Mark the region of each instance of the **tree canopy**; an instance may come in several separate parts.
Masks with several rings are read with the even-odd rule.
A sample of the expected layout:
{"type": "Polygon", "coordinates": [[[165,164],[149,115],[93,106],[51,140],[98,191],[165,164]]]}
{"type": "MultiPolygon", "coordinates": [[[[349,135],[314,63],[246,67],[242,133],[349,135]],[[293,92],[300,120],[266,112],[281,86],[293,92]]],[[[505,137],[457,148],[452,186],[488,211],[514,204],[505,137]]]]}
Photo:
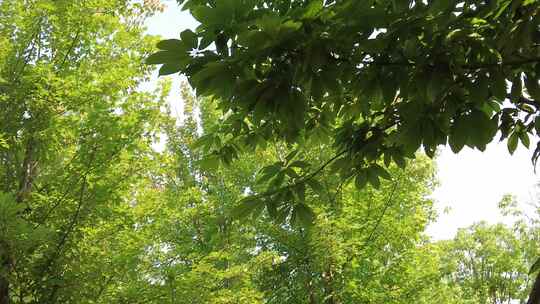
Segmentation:
{"type": "Polygon", "coordinates": [[[540,279],[534,285],[531,275],[538,273],[539,213],[523,215],[509,196],[501,202],[502,211],[516,221],[514,225],[476,224],[460,231],[453,240],[433,241],[425,230],[437,217],[431,194],[437,184],[434,162],[411,146],[406,135],[417,121],[424,141],[427,120],[434,125],[446,116],[449,130],[463,117],[468,133],[479,118],[502,122],[505,114],[514,120],[507,135],[526,143],[537,113],[527,114],[525,105],[536,100],[530,91],[535,67],[531,45],[518,49],[515,43],[501,48],[501,61],[488,61],[477,47],[498,39],[495,33],[513,19],[508,40],[518,32],[533,35],[535,25],[522,26],[536,17],[536,4],[532,1],[448,4],[371,1],[367,5],[350,1],[339,2],[189,1],[184,4],[202,23],[197,32],[184,31],[179,40],[162,41],[145,33],[145,19],[164,8],[159,0],[0,0],[0,304],[107,303],[272,304],[425,303],[460,304],[524,301],[529,289],[540,291],[540,279]],[[471,25],[455,33],[455,45],[475,44],[466,61],[443,70],[441,86],[436,87],[431,40],[446,45],[442,16],[453,9],[455,26],[469,20],[471,25]],[[492,98],[491,68],[522,78],[521,103],[492,98]],[[150,81],[154,68],[143,61],[163,62],[164,57],[171,59],[162,66],[162,74],[177,71],[185,72],[199,97],[187,83],[177,84],[165,79],[150,81]],[[179,119],[167,101],[172,85],[179,85],[184,108],[179,119]],[[401,37],[410,37],[418,57],[399,57],[401,37]],[[469,94],[487,82],[487,102],[473,103],[469,94]],[[458,67],[464,71],[456,89],[446,77],[458,77],[458,67]],[[411,22],[410,33],[395,30],[405,22],[411,22]],[[419,97],[437,93],[431,102],[419,97]],[[428,94],[421,85],[431,83],[428,94]]]}
{"type": "MultiPolygon", "coordinates": [[[[258,146],[277,138],[299,143],[312,138],[322,138],[333,143],[336,150],[335,168],[346,177],[357,177],[359,187],[386,175],[375,162],[383,158],[387,167],[392,161],[402,166],[421,146],[427,155],[434,157],[437,146],[448,144],[455,153],[467,146],[483,151],[499,132],[501,140],[507,139],[509,152],[513,153],[519,142],[528,148],[540,130],[539,107],[540,89],[538,76],[540,64],[538,2],[533,0],[460,1],[456,0],[421,1],[407,0],[333,1],[261,0],[189,0],[177,1],[201,23],[195,31],[185,30],[178,39],[163,40],[156,45],[160,50],[146,59],[149,64],[161,64],[160,75],[182,72],[199,95],[212,97],[226,116],[215,133],[228,136],[229,141],[220,145],[211,140],[203,142],[225,160],[244,146],[258,146]]],[[[535,164],[540,152],[538,146],[532,158],[535,164]]]]}
{"type": "Polygon", "coordinates": [[[137,87],[148,77],[151,69],[142,61],[152,50],[156,40],[143,34],[142,22],[153,10],[140,4],[127,4],[123,1],[99,1],[45,0],[28,1],[0,0],[0,303],[76,303],[85,299],[85,303],[94,303],[99,300],[108,282],[119,273],[127,272],[131,266],[128,259],[111,260],[111,252],[130,251],[128,247],[118,248],[121,238],[116,232],[130,226],[126,203],[152,153],[151,146],[163,117],[160,108],[163,100],[159,90],[156,94],[137,91],[137,87]]]}
{"type": "MultiPolygon", "coordinates": [[[[320,186],[315,177],[331,165],[345,182],[353,178],[359,190],[369,184],[379,188],[382,179],[392,179],[387,170],[394,163],[401,167],[421,148],[432,158],[440,145],[449,145],[456,154],[466,146],[484,151],[497,135],[507,141],[508,151],[512,154],[520,143],[528,148],[540,133],[540,85],[538,76],[540,65],[539,2],[532,0],[462,1],[456,0],[416,1],[374,0],[370,1],[292,0],[245,1],[179,0],[184,10],[188,10],[200,24],[195,31],[185,29],[178,39],[163,40],[156,45],[160,50],[147,58],[148,64],[161,64],[160,75],[183,73],[199,95],[212,99],[223,114],[219,125],[198,141],[210,162],[230,162],[244,150],[265,146],[269,141],[282,140],[297,148],[286,159],[261,169],[261,181],[268,186],[243,201],[236,213],[256,214],[262,205],[277,219],[280,215],[274,211],[276,202],[287,213],[304,200],[306,185],[316,192],[320,186]],[[332,143],[333,155],[316,165],[297,156],[313,142],[332,143]]],[[[537,142],[532,158],[533,166],[540,155],[540,142],[537,142]]]]}

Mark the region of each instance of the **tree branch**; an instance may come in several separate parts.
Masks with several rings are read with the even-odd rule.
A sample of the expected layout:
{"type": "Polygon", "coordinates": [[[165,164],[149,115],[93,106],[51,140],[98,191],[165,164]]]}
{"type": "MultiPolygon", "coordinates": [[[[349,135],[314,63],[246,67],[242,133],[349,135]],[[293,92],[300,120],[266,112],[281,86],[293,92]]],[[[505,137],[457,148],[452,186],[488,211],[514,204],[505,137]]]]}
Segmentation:
{"type": "Polygon", "coordinates": [[[295,187],[308,181],[312,179],[333,162],[338,158],[342,156],[349,151],[348,149],[340,152],[335,155],[320,166],[319,168],[312,172],[305,175],[295,182],[291,184],[272,190],[263,192],[263,193],[255,195],[248,197],[251,199],[257,199],[265,197],[271,196],[284,190],[295,187]]]}

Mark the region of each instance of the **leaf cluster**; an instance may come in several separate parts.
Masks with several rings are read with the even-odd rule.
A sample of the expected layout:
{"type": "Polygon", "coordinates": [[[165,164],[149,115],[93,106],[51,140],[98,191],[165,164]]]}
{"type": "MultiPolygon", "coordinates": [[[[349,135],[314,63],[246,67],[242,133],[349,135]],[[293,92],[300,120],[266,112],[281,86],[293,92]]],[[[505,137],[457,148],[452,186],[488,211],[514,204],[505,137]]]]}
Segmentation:
{"type": "MultiPolygon", "coordinates": [[[[293,142],[322,137],[324,141],[333,140],[338,151],[348,151],[337,163],[347,164],[335,168],[346,176],[355,175],[359,186],[378,183],[378,178],[386,176],[376,163],[380,158],[402,166],[420,147],[432,158],[438,146],[447,144],[457,153],[466,146],[483,151],[499,132],[501,141],[507,139],[509,152],[513,153],[520,142],[528,148],[531,144],[530,136],[538,136],[539,110],[538,2],[534,1],[499,0],[486,2],[446,0],[438,1],[324,1],[320,0],[304,1],[231,1],[191,0],[178,2],[201,23],[195,31],[186,30],[176,39],[164,40],[157,45],[163,50],[149,56],[148,63],[163,64],[161,74],[181,73],[187,76],[198,95],[212,97],[223,113],[229,113],[224,125],[217,132],[256,146],[277,138],[293,142]]],[[[540,153],[538,147],[532,158],[535,163],[540,153]]]]}

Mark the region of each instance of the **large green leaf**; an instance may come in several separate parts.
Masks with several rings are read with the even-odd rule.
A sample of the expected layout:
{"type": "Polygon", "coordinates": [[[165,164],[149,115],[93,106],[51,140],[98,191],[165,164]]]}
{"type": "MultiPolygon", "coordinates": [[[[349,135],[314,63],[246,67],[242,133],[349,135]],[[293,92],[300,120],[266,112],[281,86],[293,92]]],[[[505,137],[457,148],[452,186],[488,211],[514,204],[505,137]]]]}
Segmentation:
{"type": "Polygon", "coordinates": [[[177,62],[178,63],[167,63],[162,65],[159,71],[159,76],[168,75],[180,72],[182,70],[183,66],[182,64],[177,62]]]}
{"type": "Polygon", "coordinates": [[[198,45],[198,36],[192,31],[188,29],[184,31],[183,31],[180,35],[182,42],[182,43],[188,50],[192,49],[196,49],[198,45]]]}
{"type": "Polygon", "coordinates": [[[167,40],[162,40],[157,43],[157,48],[164,50],[174,51],[185,50],[184,44],[180,40],[176,39],[165,39],[167,40]]]}
{"type": "Polygon", "coordinates": [[[301,226],[307,228],[308,228],[313,225],[315,218],[315,214],[311,208],[307,205],[303,203],[299,203],[301,204],[296,204],[293,208],[293,215],[301,226]]]}
{"type": "Polygon", "coordinates": [[[510,154],[513,154],[516,149],[518,144],[519,134],[520,133],[514,132],[513,132],[508,139],[507,144],[510,154]]]}
{"type": "Polygon", "coordinates": [[[184,61],[188,55],[186,52],[176,51],[158,51],[158,52],[151,54],[148,58],[147,56],[146,63],[149,64],[178,64],[179,61],[184,61]]]}
{"type": "Polygon", "coordinates": [[[468,140],[470,127],[470,119],[466,116],[464,115],[456,117],[452,126],[451,131],[449,138],[449,144],[451,148],[454,153],[458,153],[464,147],[468,140]]]}
{"type": "Polygon", "coordinates": [[[238,205],[232,209],[231,214],[234,218],[238,218],[240,219],[248,216],[253,212],[262,206],[264,206],[263,202],[259,200],[254,200],[249,198],[241,201],[240,201],[238,205]]]}

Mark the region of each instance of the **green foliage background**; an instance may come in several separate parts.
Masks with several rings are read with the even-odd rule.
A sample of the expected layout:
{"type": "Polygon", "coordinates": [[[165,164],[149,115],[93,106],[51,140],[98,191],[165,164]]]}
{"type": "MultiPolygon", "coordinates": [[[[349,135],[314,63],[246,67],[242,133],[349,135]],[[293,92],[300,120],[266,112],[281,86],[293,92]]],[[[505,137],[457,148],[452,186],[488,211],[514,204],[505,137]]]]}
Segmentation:
{"type": "MultiPolygon", "coordinates": [[[[243,112],[230,111],[214,98],[232,93],[228,77],[234,75],[224,63],[235,57],[210,30],[224,26],[223,11],[250,8],[250,1],[222,1],[203,8],[204,1],[187,1],[195,17],[206,22],[199,33],[183,32],[180,40],[162,40],[144,35],[143,21],[160,7],[153,1],[90,0],[0,0],[0,303],[334,303],[500,303],[511,300],[525,301],[532,282],[527,271],[538,255],[539,215],[522,215],[510,198],[504,199],[500,208],[517,220],[513,226],[478,224],[460,231],[454,240],[432,242],[424,230],[436,217],[430,195],[436,183],[433,160],[419,152],[410,161],[420,142],[405,156],[400,147],[351,153],[349,144],[359,146],[366,138],[348,142],[360,130],[372,135],[379,118],[367,119],[356,103],[346,103],[341,110],[325,102],[319,108],[290,102],[285,108],[269,106],[285,91],[262,84],[266,103],[243,112]],[[150,79],[152,70],[144,61],[157,62],[170,55],[175,59],[161,67],[161,74],[179,71],[193,64],[185,53],[170,53],[178,48],[186,51],[214,41],[217,50],[206,52],[191,80],[201,96],[197,98],[187,83],[181,85],[185,119],[177,122],[165,100],[173,83],[162,79],[154,92],[142,92],[141,85],[150,79]]],[[[300,21],[287,19],[281,12],[287,1],[274,1],[256,22],[264,30],[245,33],[239,39],[255,52],[277,51],[280,43],[291,43],[307,25],[328,27],[334,16],[316,1],[301,4],[290,13],[300,21]]],[[[342,91],[343,70],[320,76],[301,80],[312,90],[342,91]]],[[[313,52],[299,68],[331,68],[322,54],[323,46],[308,38],[302,47],[313,52]]],[[[372,78],[371,97],[382,102],[389,86],[372,78]]],[[[476,108],[461,115],[485,123],[486,108],[476,108]]],[[[255,78],[272,74],[273,65],[259,61],[255,78]]],[[[399,108],[408,114],[415,111],[413,98],[399,108]]],[[[374,40],[373,50],[387,47],[376,42],[390,40],[390,33],[374,40]]],[[[470,34],[486,24],[470,21],[470,34]]],[[[334,95],[310,91],[322,98],[334,100],[334,95]]],[[[448,8],[430,5],[431,15],[448,8]]],[[[348,33],[335,33],[328,41],[342,37],[348,33]]],[[[284,96],[306,101],[298,93],[284,96]]],[[[526,1],[520,4],[528,9],[536,3],[526,1]]],[[[501,19],[514,16],[503,10],[501,19]]],[[[424,146],[431,146],[424,132],[424,146]]],[[[257,14],[257,9],[239,12],[257,14]]],[[[415,95],[426,88],[414,88],[415,95]]],[[[361,22],[380,22],[373,18],[361,22]]]]}

